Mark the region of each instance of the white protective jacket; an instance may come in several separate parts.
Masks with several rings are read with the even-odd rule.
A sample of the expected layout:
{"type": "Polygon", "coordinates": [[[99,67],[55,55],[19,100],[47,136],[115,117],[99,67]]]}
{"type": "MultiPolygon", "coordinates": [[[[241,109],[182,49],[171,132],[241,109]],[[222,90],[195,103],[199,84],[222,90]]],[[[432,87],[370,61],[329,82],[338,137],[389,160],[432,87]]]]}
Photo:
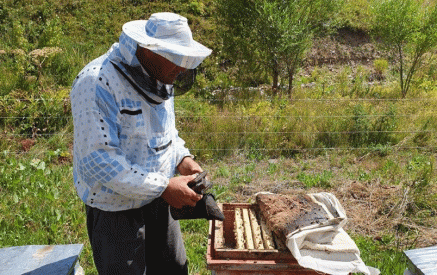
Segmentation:
{"type": "MultiPolygon", "coordinates": [[[[176,168],[183,158],[191,155],[184,145],[184,141],[179,138],[175,125],[174,103],[173,97],[160,103],[158,98],[151,94],[145,81],[149,79],[146,72],[141,67],[135,55],[137,43],[122,33],[119,43],[115,43],[107,53],[89,63],[79,74],[74,82],[70,95],[74,122],[74,154],[73,173],[75,186],[79,196],[87,205],[107,211],[117,211],[138,208],[149,203],[160,196],[167,186],[170,178],[176,173],[176,168]]],[[[169,92],[174,88],[170,85],[164,85],[169,92]]]]}

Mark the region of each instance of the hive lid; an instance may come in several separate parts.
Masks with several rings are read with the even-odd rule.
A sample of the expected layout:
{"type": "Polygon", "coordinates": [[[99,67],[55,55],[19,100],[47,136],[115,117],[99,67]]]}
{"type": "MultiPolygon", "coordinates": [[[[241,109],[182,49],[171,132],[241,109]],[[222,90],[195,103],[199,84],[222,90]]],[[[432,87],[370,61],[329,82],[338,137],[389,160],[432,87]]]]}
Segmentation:
{"type": "Polygon", "coordinates": [[[433,275],[437,274],[437,245],[432,247],[415,249],[404,251],[404,254],[408,257],[409,267],[414,274],[433,275]]]}
{"type": "Polygon", "coordinates": [[[68,245],[36,245],[20,246],[1,248],[0,251],[0,274],[15,275],[27,274],[40,275],[67,275],[72,273],[75,265],[82,250],[83,246],[82,244],[70,244],[68,245]]]}

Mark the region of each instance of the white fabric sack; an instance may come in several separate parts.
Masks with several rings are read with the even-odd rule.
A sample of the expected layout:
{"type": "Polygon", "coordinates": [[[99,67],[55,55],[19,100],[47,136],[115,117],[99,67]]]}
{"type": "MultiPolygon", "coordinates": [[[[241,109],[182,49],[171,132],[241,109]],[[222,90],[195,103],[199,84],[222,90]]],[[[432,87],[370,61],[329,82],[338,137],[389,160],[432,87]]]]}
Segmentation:
{"type": "Polygon", "coordinates": [[[287,246],[297,261],[301,266],[329,274],[344,275],[355,272],[360,272],[369,275],[375,275],[380,274],[379,270],[366,266],[360,257],[360,252],[354,241],[350,237],[342,228],[347,220],[344,210],[340,203],[333,194],[323,192],[309,195],[314,201],[322,205],[323,208],[330,213],[331,218],[326,222],[300,228],[287,236],[287,246]]]}

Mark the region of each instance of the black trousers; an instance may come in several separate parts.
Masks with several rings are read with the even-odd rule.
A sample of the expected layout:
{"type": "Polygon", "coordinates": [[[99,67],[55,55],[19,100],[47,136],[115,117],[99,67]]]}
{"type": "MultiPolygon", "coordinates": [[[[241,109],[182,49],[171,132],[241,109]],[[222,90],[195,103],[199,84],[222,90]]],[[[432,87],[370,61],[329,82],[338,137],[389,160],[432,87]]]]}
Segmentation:
{"type": "Polygon", "coordinates": [[[93,256],[96,267],[100,275],[118,275],[122,274],[137,275],[151,275],[160,274],[187,275],[188,271],[186,254],[178,221],[173,220],[170,214],[168,205],[160,198],[141,208],[115,212],[109,212],[86,206],[88,234],[93,252],[93,256]]]}

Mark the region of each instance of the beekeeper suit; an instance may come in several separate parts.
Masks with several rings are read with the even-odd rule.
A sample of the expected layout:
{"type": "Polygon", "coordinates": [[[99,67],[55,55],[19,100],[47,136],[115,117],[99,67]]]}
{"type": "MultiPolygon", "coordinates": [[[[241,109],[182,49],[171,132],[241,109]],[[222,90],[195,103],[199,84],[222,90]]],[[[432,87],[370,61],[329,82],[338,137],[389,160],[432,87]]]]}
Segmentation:
{"type": "Polygon", "coordinates": [[[88,233],[96,266],[100,274],[187,274],[187,260],[178,222],[169,215],[169,205],[178,208],[188,205],[193,206],[203,197],[187,187],[187,183],[195,178],[195,174],[203,171],[195,161],[175,129],[174,98],[174,89],[172,85],[179,73],[196,68],[212,51],[194,40],[185,17],[171,13],[155,13],[147,20],[132,21],[125,24],[118,43],[113,44],[107,53],[91,62],[80,72],[75,80],[70,94],[74,123],[74,183],[78,195],[86,205],[88,233]],[[173,177],[177,171],[181,176],[173,177]]]}

